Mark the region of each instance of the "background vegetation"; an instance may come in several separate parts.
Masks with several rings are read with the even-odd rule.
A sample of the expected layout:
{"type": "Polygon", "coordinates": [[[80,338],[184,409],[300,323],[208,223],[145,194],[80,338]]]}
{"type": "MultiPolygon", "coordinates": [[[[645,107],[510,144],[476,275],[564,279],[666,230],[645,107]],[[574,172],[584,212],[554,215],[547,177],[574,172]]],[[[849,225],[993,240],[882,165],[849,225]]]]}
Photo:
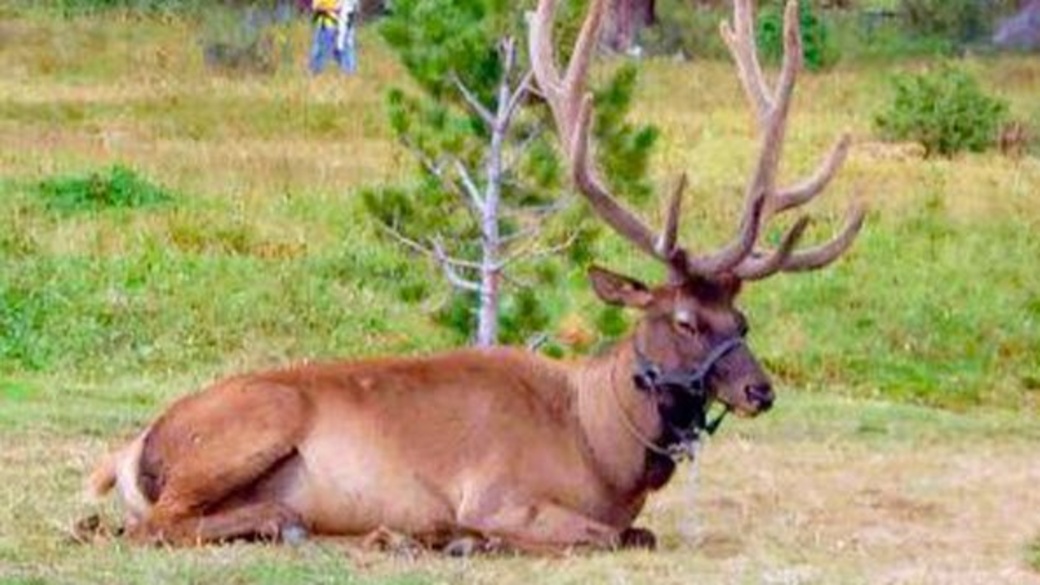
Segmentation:
{"type": "MultiPolygon", "coordinates": [[[[282,33],[294,54],[263,75],[232,75],[208,67],[199,40],[205,29],[196,15],[124,13],[57,18],[51,11],[0,7],[0,261],[0,542],[0,578],[24,582],[286,582],[524,582],[536,576],[563,583],[628,578],[682,583],[694,572],[708,582],[760,582],[794,576],[802,582],[868,582],[901,575],[894,567],[925,567],[916,575],[953,583],[964,558],[1027,583],[1039,528],[1019,511],[1040,508],[1035,489],[1036,410],[1040,393],[1040,239],[1040,163],[1035,157],[1009,158],[993,152],[925,159],[916,144],[879,142],[872,123],[892,97],[888,80],[894,72],[917,73],[936,63],[930,59],[890,63],[845,57],[824,73],[804,77],[798,92],[784,173],[803,175],[843,126],[852,129],[856,144],[847,168],[816,210],[818,237],[831,233],[849,197],[863,195],[873,211],[851,255],[821,273],[782,277],[748,288],[743,302],[753,324],[752,343],[778,381],[782,397],[776,413],[752,423],[733,423],[708,451],[701,484],[683,478],[648,511],[646,522],[669,536],[662,553],[560,561],[505,559],[476,565],[372,559],[325,544],[293,550],[242,547],[170,552],[109,546],[77,547],[66,542],[67,526],[85,510],[75,496],[83,471],[114,441],[144,424],[161,405],[217,376],[305,359],[426,352],[454,346],[459,340],[431,317],[449,294],[434,268],[376,236],[356,193],[415,172],[386,125],[385,89],[402,83],[403,72],[370,29],[362,32],[359,76],[307,78],[304,65],[307,25],[289,22],[282,33]],[[690,496],[702,516],[688,538],[682,536],[690,496]],[[927,527],[933,547],[922,560],[911,548],[927,527]],[[972,528],[960,542],[958,525],[972,528]]],[[[679,170],[690,170],[692,185],[682,238],[695,246],[714,246],[732,232],[752,148],[748,116],[731,67],[722,61],[642,61],[632,122],[660,127],[659,148],[649,172],[657,193],[665,192],[679,170]]],[[[602,312],[577,268],[566,268],[544,306],[546,329],[566,354],[584,354],[624,330],[627,314],[602,312]]],[[[965,57],[959,64],[1006,104],[1012,119],[1036,120],[1040,63],[1026,56],[965,57]]],[[[589,254],[598,262],[654,280],[661,270],[610,235],[599,239],[589,254]]],[[[659,217],[660,202],[652,196],[640,205],[647,217],[659,217]]]]}

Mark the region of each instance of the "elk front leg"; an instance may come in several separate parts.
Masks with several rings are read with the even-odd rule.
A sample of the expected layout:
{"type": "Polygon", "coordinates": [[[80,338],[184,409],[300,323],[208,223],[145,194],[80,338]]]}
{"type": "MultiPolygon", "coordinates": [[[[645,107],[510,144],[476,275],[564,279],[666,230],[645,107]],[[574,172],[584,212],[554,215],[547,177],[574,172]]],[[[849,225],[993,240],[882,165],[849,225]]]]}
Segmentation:
{"type": "Polygon", "coordinates": [[[499,539],[508,547],[527,552],[544,553],[556,553],[575,548],[612,549],[622,545],[622,531],[593,519],[573,510],[548,502],[541,502],[522,505],[511,505],[483,514],[478,510],[463,511],[460,515],[460,523],[464,528],[477,531],[488,537],[499,539]]]}

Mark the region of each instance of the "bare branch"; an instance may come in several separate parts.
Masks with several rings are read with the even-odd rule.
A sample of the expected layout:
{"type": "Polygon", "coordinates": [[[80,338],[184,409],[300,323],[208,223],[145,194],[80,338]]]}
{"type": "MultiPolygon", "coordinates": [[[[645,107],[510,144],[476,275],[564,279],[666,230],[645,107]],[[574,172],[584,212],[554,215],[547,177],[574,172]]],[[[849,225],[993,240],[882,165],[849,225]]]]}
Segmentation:
{"type": "Polygon", "coordinates": [[[539,127],[534,131],[524,137],[520,144],[511,149],[510,160],[505,163],[503,169],[504,173],[510,173],[520,162],[533,143],[540,137],[544,129],[539,127]]]}
{"type": "MultiPolygon", "coordinates": [[[[405,147],[409,149],[425,171],[437,178],[441,185],[459,197],[471,215],[479,216],[482,203],[479,192],[471,182],[465,183],[469,175],[465,173],[460,176],[464,183],[462,187],[449,177],[445,171],[443,162],[431,160],[419,147],[413,144],[411,140],[404,138],[402,141],[405,147]]],[[[456,172],[461,164],[456,160],[456,172]]]]}
{"type": "Polygon", "coordinates": [[[455,268],[458,261],[447,256],[439,239],[440,238],[433,239],[434,251],[434,256],[441,265],[443,271],[449,283],[458,288],[465,290],[479,293],[482,289],[479,283],[468,280],[459,275],[455,268]]]}
{"type": "Polygon", "coordinates": [[[522,259],[528,259],[548,256],[557,254],[571,247],[578,238],[579,233],[574,233],[564,242],[550,247],[535,249],[531,246],[516,251],[505,258],[498,263],[498,268],[504,268],[510,264],[522,259]]]}
{"type": "Polygon", "coordinates": [[[381,222],[376,222],[377,227],[406,247],[421,254],[449,264],[455,267],[470,269],[481,269],[481,263],[456,258],[443,254],[439,256],[435,248],[427,247],[412,239],[406,236],[396,229],[389,226],[381,222]]]}
{"type": "Polygon", "coordinates": [[[491,112],[481,103],[479,99],[462,81],[454,71],[450,76],[451,80],[458,90],[468,105],[488,127],[494,124],[494,118],[491,112]]]}
{"type": "Polygon", "coordinates": [[[473,179],[469,170],[462,161],[454,158],[454,167],[462,183],[464,191],[468,197],[468,201],[478,215],[482,212],[485,202],[479,188],[473,179]]]}
{"type": "Polygon", "coordinates": [[[504,245],[510,244],[521,240],[536,236],[543,231],[544,227],[541,223],[537,223],[532,226],[501,237],[500,242],[504,245]]]}
{"type": "Polygon", "coordinates": [[[510,272],[501,272],[500,275],[503,283],[521,289],[529,289],[533,288],[537,285],[529,280],[520,279],[515,275],[510,272]]]}
{"type": "Polygon", "coordinates": [[[436,162],[425,154],[425,152],[408,137],[401,138],[403,144],[419,162],[422,167],[430,174],[439,179],[443,179],[443,170],[439,163],[436,162]]]}
{"type": "Polygon", "coordinates": [[[532,89],[533,71],[528,70],[524,75],[517,87],[513,92],[509,100],[505,115],[508,120],[511,120],[525,97],[532,89]]]}

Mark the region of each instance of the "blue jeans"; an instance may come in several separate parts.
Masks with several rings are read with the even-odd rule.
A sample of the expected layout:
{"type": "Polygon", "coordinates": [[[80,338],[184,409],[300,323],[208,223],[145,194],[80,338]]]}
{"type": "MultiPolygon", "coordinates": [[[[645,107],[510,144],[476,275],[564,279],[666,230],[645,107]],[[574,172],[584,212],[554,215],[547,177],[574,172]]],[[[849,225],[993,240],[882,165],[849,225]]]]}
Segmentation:
{"type": "Polygon", "coordinates": [[[311,72],[318,75],[323,69],[326,61],[331,55],[344,73],[351,74],[355,73],[357,66],[353,35],[353,31],[348,31],[347,38],[343,51],[339,51],[336,47],[337,30],[335,28],[318,25],[315,29],[309,64],[311,72]]]}

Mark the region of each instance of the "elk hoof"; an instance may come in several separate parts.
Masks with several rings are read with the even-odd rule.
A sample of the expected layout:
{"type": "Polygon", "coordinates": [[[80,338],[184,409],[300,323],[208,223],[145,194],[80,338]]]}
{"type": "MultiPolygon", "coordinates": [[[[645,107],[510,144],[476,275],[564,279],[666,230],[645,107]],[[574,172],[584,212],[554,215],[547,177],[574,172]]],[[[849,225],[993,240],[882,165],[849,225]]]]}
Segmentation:
{"type": "Polygon", "coordinates": [[[283,543],[294,546],[303,544],[309,538],[309,532],[302,524],[291,524],[283,527],[280,531],[280,538],[283,543]]]}
{"type": "Polygon", "coordinates": [[[464,536],[451,541],[443,548],[443,552],[449,556],[454,557],[467,557],[471,556],[481,548],[481,544],[476,537],[468,536],[464,536]]]}
{"type": "Polygon", "coordinates": [[[380,527],[365,536],[362,542],[363,548],[382,551],[409,558],[416,558],[424,551],[420,542],[408,535],[390,530],[384,527],[380,527]]]}
{"type": "Polygon", "coordinates": [[[647,529],[639,528],[626,528],[620,535],[620,547],[624,549],[632,548],[650,550],[655,550],[657,546],[657,539],[653,532],[647,529]]]}
{"type": "Polygon", "coordinates": [[[107,526],[103,523],[99,514],[92,514],[77,521],[73,526],[69,537],[72,542],[79,544],[87,544],[96,540],[108,538],[120,535],[120,529],[107,526]]]}

